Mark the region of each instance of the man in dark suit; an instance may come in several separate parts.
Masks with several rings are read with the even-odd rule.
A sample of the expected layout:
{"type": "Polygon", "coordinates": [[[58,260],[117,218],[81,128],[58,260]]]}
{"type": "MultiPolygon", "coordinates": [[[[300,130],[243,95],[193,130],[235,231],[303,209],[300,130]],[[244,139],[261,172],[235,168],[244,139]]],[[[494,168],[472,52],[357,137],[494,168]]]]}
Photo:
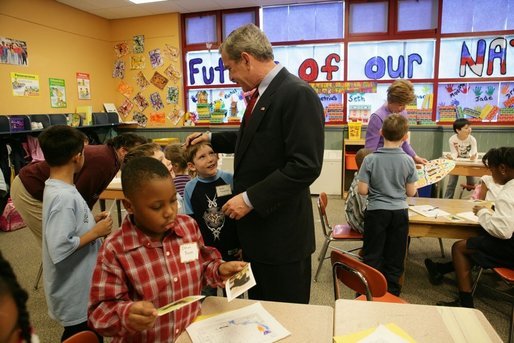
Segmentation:
{"type": "Polygon", "coordinates": [[[311,278],[311,254],[315,251],[314,225],[309,186],[320,174],[323,160],[324,142],[324,117],[322,105],[316,93],[308,84],[290,73],[280,64],[275,64],[271,45],[263,32],[256,25],[250,24],[237,29],[228,36],[219,49],[225,67],[229,72],[230,79],[240,85],[245,92],[255,89],[254,99],[250,101],[239,131],[213,133],[193,134],[187,137],[186,144],[193,144],[210,139],[215,151],[222,153],[234,153],[234,195],[222,208],[224,214],[238,221],[237,230],[245,260],[251,263],[257,285],[249,290],[249,297],[254,299],[302,303],[309,303],[311,278]]]}

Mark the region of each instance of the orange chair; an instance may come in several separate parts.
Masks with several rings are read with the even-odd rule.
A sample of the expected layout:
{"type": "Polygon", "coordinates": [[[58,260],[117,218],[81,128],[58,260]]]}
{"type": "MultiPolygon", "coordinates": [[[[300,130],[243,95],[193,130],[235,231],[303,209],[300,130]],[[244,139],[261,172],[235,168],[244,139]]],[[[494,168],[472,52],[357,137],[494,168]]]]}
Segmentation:
{"type": "MultiPolygon", "coordinates": [[[[362,241],[363,235],[360,233],[351,229],[349,225],[345,224],[339,224],[332,227],[330,225],[326,211],[328,204],[327,194],[324,192],[320,192],[317,202],[317,206],[321,222],[321,225],[325,239],[322,248],[318,257],[318,265],[314,280],[316,282],[323,263],[325,259],[329,258],[326,254],[331,242],[336,241],[362,241]]],[[[356,248],[344,252],[351,254],[352,252],[361,248],[356,248]]],[[[357,257],[358,255],[352,254],[357,257]]]]}
{"type": "Polygon", "coordinates": [[[63,343],[98,343],[99,341],[95,333],[91,331],[82,331],[66,339],[63,343]]]}
{"type": "Polygon", "coordinates": [[[354,291],[362,295],[356,298],[356,300],[361,300],[396,303],[407,303],[406,301],[392,294],[387,291],[387,281],[381,272],[372,267],[341,252],[336,250],[332,250],[331,257],[333,275],[334,295],[336,300],[341,298],[339,281],[354,291]]]}
{"type": "MultiPolygon", "coordinates": [[[[501,267],[491,268],[504,282],[511,286],[514,286],[514,269],[501,267]]],[[[501,294],[509,298],[512,304],[510,319],[509,339],[508,342],[510,343],[514,343],[513,330],[514,332],[514,297],[512,294],[503,292],[493,288],[489,287],[488,288],[501,294]]],[[[474,294],[478,286],[478,282],[483,272],[483,268],[480,268],[472,289],[472,294],[474,294]]]]}

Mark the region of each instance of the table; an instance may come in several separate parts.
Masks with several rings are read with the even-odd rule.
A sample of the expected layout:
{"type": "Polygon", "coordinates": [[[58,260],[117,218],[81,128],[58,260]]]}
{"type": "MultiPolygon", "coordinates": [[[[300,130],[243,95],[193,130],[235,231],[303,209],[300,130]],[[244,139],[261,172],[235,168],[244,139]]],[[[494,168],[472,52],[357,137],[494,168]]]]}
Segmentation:
{"type": "Polygon", "coordinates": [[[461,161],[457,160],[455,167],[449,174],[452,175],[469,176],[480,177],[484,175],[491,175],[490,170],[486,167],[484,165],[481,160],[469,161],[461,161]]]}
{"type": "MultiPolygon", "coordinates": [[[[267,311],[285,327],[292,334],[279,342],[324,342],[328,343],[332,342],[333,330],[333,319],[334,311],[332,307],[328,306],[287,303],[279,302],[259,301],[267,311]]],[[[235,299],[229,303],[226,298],[218,297],[207,297],[202,304],[201,314],[204,315],[224,312],[237,309],[258,302],[257,300],[235,299]]],[[[177,342],[183,343],[191,341],[189,335],[185,332],[178,337],[177,342]]]]}
{"type": "Polygon", "coordinates": [[[99,197],[100,207],[101,211],[106,211],[105,200],[110,198],[116,202],[117,211],[117,215],[119,226],[122,222],[121,213],[121,202],[124,198],[124,196],[121,185],[121,179],[115,176],[106,189],[101,193],[99,197]]]}
{"type": "Polygon", "coordinates": [[[341,299],[336,301],[334,321],[334,336],[349,334],[376,327],[380,324],[394,323],[407,333],[417,342],[503,342],[481,311],[475,309],[425,305],[388,303],[374,302],[341,299]]]}
{"type": "MultiPolygon", "coordinates": [[[[417,214],[409,217],[409,235],[412,237],[431,237],[442,238],[465,239],[479,235],[483,230],[479,224],[468,221],[454,221],[445,217],[432,218],[417,214]]],[[[429,198],[415,197],[411,197],[407,199],[409,205],[431,205],[451,214],[455,214],[463,212],[468,212],[472,210],[474,203],[468,200],[454,199],[429,198]]]]}

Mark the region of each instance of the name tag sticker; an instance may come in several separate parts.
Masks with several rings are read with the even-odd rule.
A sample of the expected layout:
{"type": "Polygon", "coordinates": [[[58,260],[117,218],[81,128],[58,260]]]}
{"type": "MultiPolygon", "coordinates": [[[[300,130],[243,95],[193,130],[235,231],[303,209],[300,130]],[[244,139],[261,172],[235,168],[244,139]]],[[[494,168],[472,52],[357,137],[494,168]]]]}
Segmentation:
{"type": "Polygon", "coordinates": [[[180,259],[181,263],[185,263],[194,261],[198,259],[198,247],[196,243],[186,243],[188,244],[184,244],[180,245],[180,259]]]}
{"type": "Polygon", "coordinates": [[[232,194],[232,191],[230,185],[221,185],[216,187],[216,193],[218,197],[220,197],[230,195],[232,194]]]}

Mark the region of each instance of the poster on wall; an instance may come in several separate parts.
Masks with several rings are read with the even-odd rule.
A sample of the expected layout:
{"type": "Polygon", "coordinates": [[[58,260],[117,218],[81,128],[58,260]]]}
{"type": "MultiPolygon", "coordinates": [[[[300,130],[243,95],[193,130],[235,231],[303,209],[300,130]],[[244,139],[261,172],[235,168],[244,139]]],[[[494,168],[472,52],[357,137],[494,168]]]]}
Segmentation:
{"type": "Polygon", "coordinates": [[[0,63],[3,64],[24,65],[28,65],[28,57],[27,46],[26,42],[10,38],[0,37],[0,63]]]}
{"type": "Polygon", "coordinates": [[[49,78],[49,86],[51,106],[53,108],[66,108],[67,106],[66,100],[65,79],[49,78]]]}
{"type": "Polygon", "coordinates": [[[32,74],[25,74],[21,73],[11,72],[11,82],[14,96],[39,96],[40,87],[39,86],[39,76],[32,74]]]}
{"type": "Polygon", "coordinates": [[[90,100],[91,98],[90,85],[90,77],[88,73],[84,73],[78,72],[76,73],[78,92],[78,99],[81,100],[90,100]]]}

